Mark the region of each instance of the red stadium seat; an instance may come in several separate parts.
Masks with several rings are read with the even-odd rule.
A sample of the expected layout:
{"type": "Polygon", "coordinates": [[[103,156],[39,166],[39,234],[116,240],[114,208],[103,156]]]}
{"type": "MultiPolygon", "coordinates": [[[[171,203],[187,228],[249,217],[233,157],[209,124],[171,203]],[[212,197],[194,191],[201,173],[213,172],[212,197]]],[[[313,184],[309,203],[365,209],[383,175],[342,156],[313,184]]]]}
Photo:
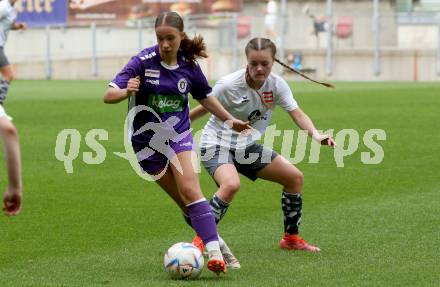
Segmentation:
{"type": "Polygon", "coordinates": [[[250,32],[250,28],[251,24],[250,25],[251,19],[252,18],[248,16],[244,16],[240,15],[241,16],[238,16],[237,30],[238,38],[241,39],[246,37],[249,36],[250,32]]]}
{"type": "Polygon", "coordinates": [[[336,27],[336,36],[339,38],[343,39],[351,37],[353,29],[353,20],[351,16],[340,16],[339,18],[338,16],[336,27]]]}

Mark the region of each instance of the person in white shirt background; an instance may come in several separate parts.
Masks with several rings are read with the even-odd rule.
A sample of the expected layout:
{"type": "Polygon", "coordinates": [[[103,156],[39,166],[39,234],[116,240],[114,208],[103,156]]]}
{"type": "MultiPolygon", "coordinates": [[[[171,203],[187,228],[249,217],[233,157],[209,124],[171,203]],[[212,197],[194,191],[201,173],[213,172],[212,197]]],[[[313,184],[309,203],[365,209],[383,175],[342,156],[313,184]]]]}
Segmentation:
{"type": "MultiPolygon", "coordinates": [[[[254,181],[259,178],[282,184],[281,200],[284,217],[284,235],[280,242],[280,248],[291,250],[303,250],[313,252],[320,252],[319,247],[309,244],[299,236],[299,229],[302,207],[302,191],[304,178],[302,172],[282,156],[270,149],[256,142],[255,136],[245,136],[229,129],[212,115],[204,128],[200,141],[202,163],[219,187],[210,202],[217,223],[222,219],[240,186],[239,172],[254,181]],[[259,156],[252,162],[248,161],[255,154],[259,156]]],[[[239,70],[220,79],[213,88],[213,94],[233,116],[243,121],[249,121],[252,128],[260,135],[264,133],[270,122],[274,108],[278,105],[285,110],[300,129],[305,131],[315,140],[324,145],[334,148],[336,144],[331,136],[320,134],[307,114],[300,109],[286,81],[271,71],[275,61],[284,67],[293,71],[312,81],[332,88],[330,84],[318,82],[289,67],[276,58],[276,46],[271,40],[263,38],[254,38],[247,45],[245,51],[247,58],[247,68],[239,70]]],[[[208,112],[201,106],[197,106],[190,113],[190,119],[194,121],[208,112]]],[[[193,242],[196,246],[201,241],[196,237],[193,242]]]]}
{"type": "Polygon", "coordinates": [[[26,29],[27,27],[25,23],[16,22],[17,15],[17,11],[14,6],[17,0],[2,0],[0,3],[0,71],[1,75],[0,84],[0,137],[4,145],[8,176],[8,186],[3,197],[3,210],[5,214],[11,216],[16,215],[21,211],[22,192],[21,163],[20,146],[17,131],[9,116],[7,115],[3,106],[11,82],[14,78],[14,72],[4,52],[4,47],[6,43],[9,31],[14,30],[26,29]]]}
{"type": "Polygon", "coordinates": [[[264,17],[265,29],[266,35],[271,39],[277,41],[278,34],[276,31],[276,25],[278,18],[278,6],[276,0],[268,0],[265,12],[265,19],[264,17]]]}

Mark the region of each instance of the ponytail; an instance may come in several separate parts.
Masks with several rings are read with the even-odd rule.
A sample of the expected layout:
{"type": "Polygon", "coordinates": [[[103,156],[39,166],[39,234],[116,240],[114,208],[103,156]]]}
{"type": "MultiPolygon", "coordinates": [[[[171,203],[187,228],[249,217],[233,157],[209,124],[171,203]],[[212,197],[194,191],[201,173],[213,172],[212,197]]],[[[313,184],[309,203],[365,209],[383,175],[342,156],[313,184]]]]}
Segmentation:
{"type": "Polygon", "coordinates": [[[208,56],[206,52],[206,46],[204,42],[203,37],[199,35],[197,35],[192,39],[190,39],[185,33],[185,35],[180,45],[180,49],[183,55],[187,60],[191,62],[193,66],[195,66],[195,62],[197,58],[207,58],[208,56]]]}
{"type": "Polygon", "coordinates": [[[299,75],[308,80],[313,82],[324,86],[330,88],[334,88],[334,85],[333,85],[329,83],[317,81],[309,77],[303,73],[295,69],[280,61],[279,59],[275,58],[274,59],[275,61],[282,66],[287,69],[299,75]]]}

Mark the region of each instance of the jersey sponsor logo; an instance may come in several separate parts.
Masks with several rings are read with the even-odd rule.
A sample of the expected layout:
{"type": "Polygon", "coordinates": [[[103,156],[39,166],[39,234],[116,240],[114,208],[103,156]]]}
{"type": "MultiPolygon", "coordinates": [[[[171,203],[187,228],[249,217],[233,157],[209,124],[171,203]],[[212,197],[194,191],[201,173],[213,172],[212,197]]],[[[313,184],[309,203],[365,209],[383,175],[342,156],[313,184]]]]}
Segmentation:
{"type": "Polygon", "coordinates": [[[166,95],[154,94],[150,94],[148,97],[148,106],[152,108],[156,111],[161,113],[168,112],[179,112],[183,110],[185,101],[185,97],[184,96],[176,95],[166,95]]]}
{"type": "Polygon", "coordinates": [[[153,58],[155,55],[156,57],[156,52],[154,51],[146,55],[140,57],[141,60],[145,61],[145,60],[153,58]]]}
{"type": "Polygon", "coordinates": [[[156,80],[148,79],[144,80],[148,83],[152,84],[153,85],[159,85],[160,83],[158,79],[156,80]]]}
{"type": "Polygon", "coordinates": [[[149,77],[158,78],[160,77],[160,71],[158,70],[149,69],[145,69],[145,77],[149,77]]]}
{"type": "Polygon", "coordinates": [[[186,92],[187,86],[188,84],[186,79],[185,78],[181,78],[178,82],[177,86],[179,91],[179,92],[184,93],[186,92]]]}
{"type": "Polygon", "coordinates": [[[260,111],[261,110],[256,110],[252,112],[251,112],[248,117],[249,122],[252,124],[261,119],[261,115],[262,115],[260,111]]]}

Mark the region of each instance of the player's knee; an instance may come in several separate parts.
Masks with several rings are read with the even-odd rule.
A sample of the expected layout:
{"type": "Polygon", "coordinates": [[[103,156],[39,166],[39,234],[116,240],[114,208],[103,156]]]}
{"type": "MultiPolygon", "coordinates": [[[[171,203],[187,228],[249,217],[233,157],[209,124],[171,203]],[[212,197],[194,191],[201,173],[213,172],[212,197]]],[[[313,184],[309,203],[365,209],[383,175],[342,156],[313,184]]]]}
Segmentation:
{"type": "Polygon", "coordinates": [[[0,130],[1,134],[5,137],[17,137],[17,130],[13,124],[9,122],[9,123],[4,124],[0,125],[0,130]]]}
{"type": "Polygon", "coordinates": [[[288,184],[285,185],[285,190],[290,193],[299,193],[301,192],[304,181],[304,176],[302,172],[301,171],[297,171],[299,172],[295,172],[290,178],[289,176],[289,180],[288,184]]]}
{"type": "Polygon", "coordinates": [[[182,198],[185,203],[192,202],[199,199],[200,197],[201,191],[198,189],[190,185],[184,185],[179,187],[179,191],[182,198]]]}
{"type": "Polygon", "coordinates": [[[13,70],[11,65],[5,65],[7,66],[3,66],[0,70],[2,79],[9,82],[15,79],[15,75],[14,70],[13,70]]]}
{"type": "Polygon", "coordinates": [[[299,172],[295,175],[294,179],[295,185],[300,186],[302,186],[304,182],[304,176],[302,172],[298,171],[299,172]]]}
{"type": "Polygon", "coordinates": [[[231,180],[222,184],[221,186],[224,191],[230,195],[234,195],[240,188],[240,181],[238,180],[231,180]]]}
{"type": "Polygon", "coordinates": [[[6,81],[10,83],[12,81],[15,79],[15,74],[12,72],[7,72],[2,74],[2,78],[6,81]]]}
{"type": "Polygon", "coordinates": [[[8,75],[3,78],[10,83],[11,82],[14,80],[15,80],[15,75],[12,73],[8,75]]]}

